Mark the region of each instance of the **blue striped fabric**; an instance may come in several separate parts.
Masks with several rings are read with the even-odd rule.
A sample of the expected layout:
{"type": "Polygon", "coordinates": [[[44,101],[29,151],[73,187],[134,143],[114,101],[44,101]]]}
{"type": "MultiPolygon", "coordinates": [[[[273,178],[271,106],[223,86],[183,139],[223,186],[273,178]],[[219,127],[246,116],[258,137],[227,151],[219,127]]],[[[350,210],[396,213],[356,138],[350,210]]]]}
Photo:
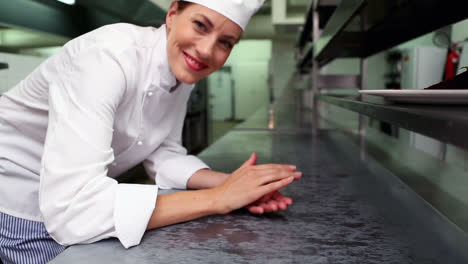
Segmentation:
{"type": "Polygon", "coordinates": [[[31,221],[11,216],[0,212],[0,258],[3,264],[18,263],[33,264],[46,263],[62,252],[66,247],[59,244],[51,238],[42,222],[31,221]]]}

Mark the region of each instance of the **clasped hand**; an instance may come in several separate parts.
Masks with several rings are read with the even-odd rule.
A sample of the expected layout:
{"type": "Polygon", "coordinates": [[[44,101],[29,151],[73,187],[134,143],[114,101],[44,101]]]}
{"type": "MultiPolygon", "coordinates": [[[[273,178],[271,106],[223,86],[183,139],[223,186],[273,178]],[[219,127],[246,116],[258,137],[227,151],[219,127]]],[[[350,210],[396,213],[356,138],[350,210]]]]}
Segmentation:
{"type": "Polygon", "coordinates": [[[288,185],[294,181],[300,179],[302,173],[296,170],[296,166],[292,165],[268,164],[256,165],[257,156],[254,152],[249,159],[238,169],[231,174],[224,183],[216,188],[217,192],[218,201],[221,205],[221,213],[228,213],[232,211],[246,206],[250,213],[259,214],[281,210],[285,210],[288,206],[292,204],[292,199],[288,197],[283,196],[278,190],[288,185]]]}

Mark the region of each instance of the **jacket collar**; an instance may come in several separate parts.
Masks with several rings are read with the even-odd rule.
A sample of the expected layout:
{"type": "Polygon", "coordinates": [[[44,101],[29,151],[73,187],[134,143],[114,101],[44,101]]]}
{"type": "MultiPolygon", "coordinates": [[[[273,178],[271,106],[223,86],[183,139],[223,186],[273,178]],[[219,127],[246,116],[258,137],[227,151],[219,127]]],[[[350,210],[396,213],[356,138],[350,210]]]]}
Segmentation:
{"type": "Polygon", "coordinates": [[[152,53],[152,72],[153,78],[152,84],[157,87],[161,88],[168,92],[171,92],[171,89],[177,85],[177,81],[175,77],[170,68],[168,60],[167,49],[167,38],[166,27],[167,26],[163,25],[156,30],[156,43],[152,53]]]}

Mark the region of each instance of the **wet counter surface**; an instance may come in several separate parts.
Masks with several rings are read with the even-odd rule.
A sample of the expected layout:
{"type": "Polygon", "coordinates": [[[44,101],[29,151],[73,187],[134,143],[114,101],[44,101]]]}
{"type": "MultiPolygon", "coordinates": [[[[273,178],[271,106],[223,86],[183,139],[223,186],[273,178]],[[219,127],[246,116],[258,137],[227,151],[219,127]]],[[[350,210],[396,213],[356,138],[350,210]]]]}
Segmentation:
{"type": "Polygon", "coordinates": [[[287,101],[274,106],[273,111],[267,107],[259,111],[248,120],[226,135],[199,155],[206,162],[214,169],[229,172],[233,171],[254,152],[258,153],[260,163],[294,163],[303,173],[302,179],[283,189],[283,194],[294,198],[294,203],[286,211],[261,215],[253,215],[244,210],[239,210],[225,216],[211,216],[146,232],[140,245],[127,250],[115,238],[88,245],[71,246],[51,263],[301,263],[465,263],[465,255],[456,245],[462,248],[466,245],[465,237],[455,226],[448,222],[394,176],[370,159],[365,164],[358,160],[360,150],[338,131],[322,131],[318,137],[312,137],[308,112],[301,112],[293,102],[287,101]]]}

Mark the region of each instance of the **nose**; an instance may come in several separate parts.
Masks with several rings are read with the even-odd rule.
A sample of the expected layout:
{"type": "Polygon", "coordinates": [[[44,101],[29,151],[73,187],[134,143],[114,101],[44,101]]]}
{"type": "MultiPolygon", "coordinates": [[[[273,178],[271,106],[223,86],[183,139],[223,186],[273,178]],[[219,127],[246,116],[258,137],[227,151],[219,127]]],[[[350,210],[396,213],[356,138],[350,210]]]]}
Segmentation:
{"type": "Polygon", "coordinates": [[[209,59],[210,57],[213,53],[215,47],[216,41],[217,40],[213,37],[211,37],[207,36],[200,41],[199,42],[197,46],[197,52],[199,53],[200,59],[205,60],[209,59]]]}

